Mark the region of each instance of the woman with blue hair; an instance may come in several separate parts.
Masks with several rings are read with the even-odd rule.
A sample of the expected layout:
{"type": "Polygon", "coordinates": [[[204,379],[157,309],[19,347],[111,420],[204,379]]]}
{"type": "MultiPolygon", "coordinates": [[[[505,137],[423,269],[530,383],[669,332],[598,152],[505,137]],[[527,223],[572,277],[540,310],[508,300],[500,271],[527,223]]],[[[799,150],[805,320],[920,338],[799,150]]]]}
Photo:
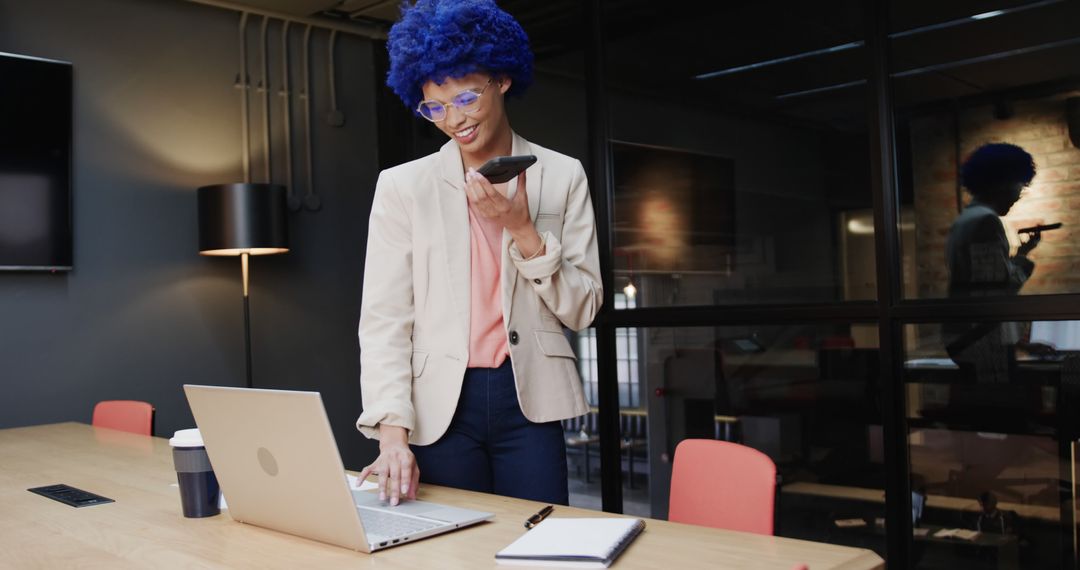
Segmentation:
{"type": "Polygon", "coordinates": [[[450,139],[438,152],[380,173],[371,212],[359,330],[363,408],[356,427],[368,437],[379,439],[380,454],[361,474],[378,474],[382,497],[395,505],[402,497],[415,498],[419,481],[561,504],[568,502],[565,444],[560,421],[588,412],[572,349],[562,328],[581,330],[590,325],[602,302],[595,224],[585,173],[579,161],[527,141],[512,130],[504,105],[504,98],[521,94],[531,81],[532,55],[522,26],[490,0],[422,0],[407,6],[389,34],[390,69],[387,84],[418,117],[431,122],[450,139]],[[536,155],[537,162],[508,183],[493,184],[475,170],[490,159],[507,155],[536,155]]]}

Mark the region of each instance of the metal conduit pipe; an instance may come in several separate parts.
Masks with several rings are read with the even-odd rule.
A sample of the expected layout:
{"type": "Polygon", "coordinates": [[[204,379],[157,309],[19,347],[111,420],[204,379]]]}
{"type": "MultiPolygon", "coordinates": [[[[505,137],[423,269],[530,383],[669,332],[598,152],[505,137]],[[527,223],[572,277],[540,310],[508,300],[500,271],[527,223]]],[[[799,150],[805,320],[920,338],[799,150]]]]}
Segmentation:
{"type": "Polygon", "coordinates": [[[241,97],[242,157],[244,183],[251,183],[250,166],[250,140],[248,98],[249,83],[247,69],[247,49],[246,32],[248,12],[241,12],[238,33],[240,56],[240,69],[237,79],[237,85],[240,89],[241,97]]]}
{"type": "Polygon", "coordinates": [[[298,211],[302,204],[299,196],[295,193],[292,168],[293,164],[293,157],[291,141],[291,106],[292,102],[290,88],[290,65],[289,34],[290,22],[285,20],[282,27],[282,88],[280,92],[283,98],[283,134],[285,150],[285,175],[287,199],[287,206],[292,211],[298,211]]]}
{"type": "Polygon", "coordinates": [[[304,208],[310,211],[320,210],[321,202],[314,189],[313,180],[311,103],[312,97],[310,71],[310,40],[313,26],[309,25],[305,28],[302,65],[304,86],[303,94],[305,131],[306,191],[303,201],[304,208]]]}
{"type": "Polygon", "coordinates": [[[387,28],[379,25],[353,21],[348,23],[344,22],[307,17],[294,16],[278,12],[258,8],[226,0],[187,0],[190,2],[230,10],[241,13],[247,13],[262,16],[293,23],[317,27],[328,30],[335,30],[353,35],[370,39],[381,40],[387,40],[387,28]]]}
{"type": "Polygon", "coordinates": [[[264,15],[262,19],[260,34],[261,54],[262,74],[259,86],[262,95],[263,115],[263,140],[264,162],[264,181],[268,184],[272,183],[272,157],[269,91],[270,93],[269,68],[269,53],[267,41],[268,26],[270,18],[264,15]]]}
{"type": "Polygon", "coordinates": [[[345,123],[345,115],[338,107],[337,99],[336,76],[336,68],[335,55],[338,32],[335,30],[330,32],[328,51],[328,71],[330,103],[330,110],[327,116],[327,123],[333,127],[342,127],[345,123]]]}

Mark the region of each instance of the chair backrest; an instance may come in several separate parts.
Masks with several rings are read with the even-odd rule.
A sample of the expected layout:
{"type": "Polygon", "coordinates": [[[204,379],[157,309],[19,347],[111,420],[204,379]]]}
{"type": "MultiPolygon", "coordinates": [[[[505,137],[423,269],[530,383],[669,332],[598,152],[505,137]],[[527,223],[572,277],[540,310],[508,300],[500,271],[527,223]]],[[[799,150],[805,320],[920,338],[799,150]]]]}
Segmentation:
{"type": "Polygon", "coordinates": [[[108,400],[99,402],[94,407],[92,419],[92,425],[99,427],[114,429],[144,435],[152,435],[155,408],[147,402],[127,400],[108,400]]]}
{"type": "Polygon", "coordinates": [[[685,439],[676,446],[670,490],[669,521],[762,534],[772,535],[774,530],[774,511],[776,480],[776,466],[770,458],[758,450],[731,442],[701,439],[685,439]]]}

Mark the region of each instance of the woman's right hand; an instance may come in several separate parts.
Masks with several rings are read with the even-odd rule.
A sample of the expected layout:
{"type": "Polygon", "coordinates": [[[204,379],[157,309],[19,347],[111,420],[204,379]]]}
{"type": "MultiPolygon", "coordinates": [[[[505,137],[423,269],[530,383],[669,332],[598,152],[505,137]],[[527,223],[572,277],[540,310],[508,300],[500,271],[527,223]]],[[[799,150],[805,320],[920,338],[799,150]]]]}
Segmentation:
{"type": "Polygon", "coordinates": [[[376,460],[362,470],[359,477],[362,482],[371,474],[377,474],[380,500],[389,500],[391,505],[397,505],[401,497],[416,499],[420,473],[413,454],[408,445],[408,435],[405,428],[380,424],[380,453],[376,460]]]}
{"type": "Polygon", "coordinates": [[[1018,247],[1017,254],[1019,256],[1025,256],[1037,247],[1041,240],[1041,232],[1034,232],[1018,247]]]}

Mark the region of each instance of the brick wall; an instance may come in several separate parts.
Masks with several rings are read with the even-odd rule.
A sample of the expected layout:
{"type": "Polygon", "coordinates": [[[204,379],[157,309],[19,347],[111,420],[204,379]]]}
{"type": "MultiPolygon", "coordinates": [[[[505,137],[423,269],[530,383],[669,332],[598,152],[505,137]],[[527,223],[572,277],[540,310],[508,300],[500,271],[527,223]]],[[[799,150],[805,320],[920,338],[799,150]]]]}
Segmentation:
{"type": "MultiPolygon", "coordinates": [[[[1063,96],[1016,102],[1012,119],[995,119],[990,105],[961,110],[958,118],[960,156],[964,158],[984,143],[1007,142],[1021,146],[1034,156],[1038,175],[1004,220],[1014,251],[1019,242],[1015,229],[1042,223],[1063,222],[1061,229],[1044,234],[1042,242],[1030,256],[1037,264],[1035,272],[1023,289],[1023,294],[1080,292],[1080,152],[1069,140],[1065,118],[1065,101],[1063,96]]],[[[948,230],[956,214],[957,167],[952,114],[944,113],[911,120],[911,133],[915,218],[916,285],[919,297],[941,297],[946,294],[948,275],[944,251],[948,230]]],[[[965,191],[962,196],[965,205],[970,197],[965,191]]]]}

